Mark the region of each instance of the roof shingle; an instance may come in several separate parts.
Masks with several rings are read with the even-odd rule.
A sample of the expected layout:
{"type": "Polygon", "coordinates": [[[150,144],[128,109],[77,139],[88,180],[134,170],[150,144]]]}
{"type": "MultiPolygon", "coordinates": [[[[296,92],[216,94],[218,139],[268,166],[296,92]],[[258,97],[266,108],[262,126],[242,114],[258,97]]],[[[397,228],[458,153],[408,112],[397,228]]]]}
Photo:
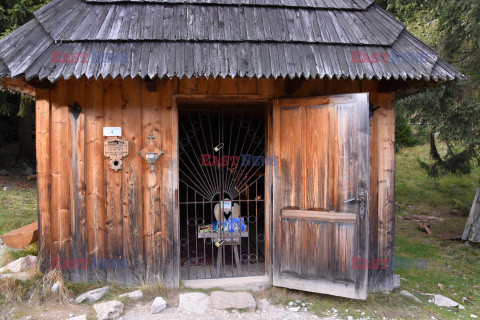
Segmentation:
{"type": "Polygon", "coordinates": [[[464,76],[438,57],[438,53],[408,32],[403,24],[369,0],[146,0],[139,1],[110,0],[55,0],[35,13],[35,18],[0,41],[0,76],[48,79],[53,82],[61,78],[80,77],[160,77],[225,76],[256,77],[293,77],[298,76],[328,78],[406,79],[445,80],[460,79],[464,76]],[[77,59],[82,54],[84,59],[77,59]]]}

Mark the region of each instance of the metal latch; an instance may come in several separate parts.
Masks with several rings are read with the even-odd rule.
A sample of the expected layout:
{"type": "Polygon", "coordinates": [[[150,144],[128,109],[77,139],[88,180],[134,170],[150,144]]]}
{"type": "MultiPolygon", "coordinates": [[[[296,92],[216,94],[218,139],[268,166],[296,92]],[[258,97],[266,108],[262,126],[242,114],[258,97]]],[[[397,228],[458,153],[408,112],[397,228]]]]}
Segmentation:
{"type": "Polygon", "coordinates": [[[357,202],[359,203],[359,209],[358,207],[360,217],[363,219],[365,216],[366,212],[366,208],[367,194],[365,190],[365,189],[362,188],[360,191],[360,194],[355,198],[348,199],[344,201],[344,203],[348,203],[357,202]]]}
{"type": "Polygon", "coordinates": [[[365,201],[366,198],[365,195],[360,195],[355,198],[348,199],[343,202],[345,203],[358,202],[365,201]]]}

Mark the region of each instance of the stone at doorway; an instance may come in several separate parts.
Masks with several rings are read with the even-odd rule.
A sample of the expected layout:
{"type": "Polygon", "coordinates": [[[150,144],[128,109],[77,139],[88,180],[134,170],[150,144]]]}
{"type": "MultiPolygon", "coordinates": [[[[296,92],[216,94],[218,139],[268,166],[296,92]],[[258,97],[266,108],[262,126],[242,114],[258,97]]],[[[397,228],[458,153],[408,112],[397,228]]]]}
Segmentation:
{"type": "Polygon", "coordinates": [[[198,314],[204,314],[209,307],[209,297],[206,293],[195,292],[189,293],[181,294],[179,298],[179,309],[183,311],[198,314]]]}
{"type": "Polygon", "coordinates": [[[217,291],[213,291],[210,297],[212,308],[224,310],[229,309],[256,309],[256,303],[252,295],[248,292],[235,292],[217,291]]]}

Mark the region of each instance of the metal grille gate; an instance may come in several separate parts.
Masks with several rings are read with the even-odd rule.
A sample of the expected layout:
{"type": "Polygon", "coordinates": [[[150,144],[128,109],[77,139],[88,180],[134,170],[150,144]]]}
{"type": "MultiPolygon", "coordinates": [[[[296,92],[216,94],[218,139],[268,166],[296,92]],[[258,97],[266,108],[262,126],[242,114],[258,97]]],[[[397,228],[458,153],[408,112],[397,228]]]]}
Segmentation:
{"type": "Polygon", "coordinates": [[[204,108],[179,108],[179,155],[181,247],[181,279],[203,279],[225,277],[265,275],[264,250],[265,246],[264,205],[265,141],[264,108],[241,107],[204,108]]]}

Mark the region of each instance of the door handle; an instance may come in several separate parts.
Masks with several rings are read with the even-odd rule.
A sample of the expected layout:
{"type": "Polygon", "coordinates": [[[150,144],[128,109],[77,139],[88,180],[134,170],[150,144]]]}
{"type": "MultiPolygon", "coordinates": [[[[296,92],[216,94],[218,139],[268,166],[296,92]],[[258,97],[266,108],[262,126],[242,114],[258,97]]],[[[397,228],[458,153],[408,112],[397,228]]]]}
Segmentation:
{"type": "Polygon", "coordinates": [[[355,198],[348,199],[343,202],[345,203],[360,202],[365,200],[366,199],[365,195],[360,195],[355,198]]]}

